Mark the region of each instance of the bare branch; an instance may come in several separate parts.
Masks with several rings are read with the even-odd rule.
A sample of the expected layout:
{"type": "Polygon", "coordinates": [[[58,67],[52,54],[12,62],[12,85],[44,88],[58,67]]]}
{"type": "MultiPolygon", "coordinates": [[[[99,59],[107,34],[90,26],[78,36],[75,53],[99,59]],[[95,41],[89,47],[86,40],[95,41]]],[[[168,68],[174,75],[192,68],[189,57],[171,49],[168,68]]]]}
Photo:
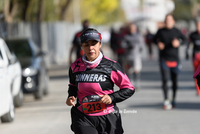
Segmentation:
{"type": "Polygon", "coordinates": [[[67,3],[66,1],[65,5],[62,6],[61,11],[61,18],[59,19],[64,20],[65,18],[66,10],[67,10],[70,4],[71,0],[67,0],[67,3]]]}

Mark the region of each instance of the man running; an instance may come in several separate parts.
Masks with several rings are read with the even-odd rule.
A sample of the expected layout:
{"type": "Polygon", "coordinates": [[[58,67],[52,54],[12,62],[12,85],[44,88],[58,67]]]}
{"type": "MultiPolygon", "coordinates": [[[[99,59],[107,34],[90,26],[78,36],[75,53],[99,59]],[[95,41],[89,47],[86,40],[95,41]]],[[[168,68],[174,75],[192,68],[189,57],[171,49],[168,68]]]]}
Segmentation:
{"type": "Polygon", "coordinates": [[[83,31],[89,27],[89,22],[90,21],[86,20],[84,22],[83,20],[82,26],[82,30],[76,33],[73,40],[72,44],[73,46],[71,48],[69,58],[69,62],[71,65],[72,61],[72,54],[75,49],[76,51],[76,58],[78,58],[82,56],[83,56],[84,53],[80,46],[80,42],[81,44],[80,40],[80,36],[82,32],[83,31]]]}

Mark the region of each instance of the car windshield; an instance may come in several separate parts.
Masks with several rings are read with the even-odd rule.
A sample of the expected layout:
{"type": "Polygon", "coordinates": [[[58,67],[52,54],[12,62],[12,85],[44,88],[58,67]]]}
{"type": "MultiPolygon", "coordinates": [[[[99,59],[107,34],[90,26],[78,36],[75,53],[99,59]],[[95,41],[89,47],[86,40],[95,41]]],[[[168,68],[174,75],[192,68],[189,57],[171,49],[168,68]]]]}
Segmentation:
{"type": "Polygon", "coordinates": [[[6,42],[10,50],[14,52],[18,58],[27,57],[25,58],[32,57],[32,54],[31,49],[29,45],[27,40],[7,40],[6,42]]]}

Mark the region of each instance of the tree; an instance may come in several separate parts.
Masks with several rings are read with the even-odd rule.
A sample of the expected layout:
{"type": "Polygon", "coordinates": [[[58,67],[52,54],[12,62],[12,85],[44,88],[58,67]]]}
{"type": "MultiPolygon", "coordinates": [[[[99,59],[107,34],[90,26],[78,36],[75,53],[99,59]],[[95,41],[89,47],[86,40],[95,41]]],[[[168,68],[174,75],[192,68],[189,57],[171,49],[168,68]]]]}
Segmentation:
{"type": "Polygon", "coordinates": [[[175,19],[180,20],[184,20],[188,21],[198,16],[200,16],[200,0],[174,0],[175,4],[175,8],[174,15],[175,19]]]}
{"type": "Polygon", "coordinates": [[[4,15],[6,22],[11,23],[13,22],[13,18],[14,18],[17,11],[18,5],[18,1],[16,0],[5,0],[4,3],[4,11],[3,9],[4,15]]]}
{"type": "Polygon", "coordinates": [[[35,0],[20,0],[19,5],[20,3],[21,10],[20,8],[18,14],[20,15],[18,16],[20,20],[27,21],[35,21],[39,22],[44,21],[49,21],[64,20],[66,15],[65,15],[67,10],[69,7],[71,0],[35,0]]]}
{"type": "Polygon", "coordinates": [[[60,10],[61,8],[60,15],[60,20],[65,20],[65,18],[66,12],[70,4],[71,0],[66,0],[68,1],[60,1],[60,10]]]}
{"type": "Polygon", "coordinates": [[[30,0],[23,0],[23,3],[22,1],[20,5],[21,7],[21,12],[22,10],[21,16],[22,20],[27,21],[27,12],[30,0]]]}
{"type": "MultiPolygon", "coordinates": [[[[13,22],[14,18],[16,21],[35,22],[47,21],[66,20],[70,21],[69,20],[70,17],[72,22],[73,20],[73,14],[71,10],[73,6],[72,4],[72,0],[1,0],[1,2],[3,1],[4,6],[4,10],[3,11],[6,17],[6,21],[9,22],[13,22]]],[[[80,8],[80,12],[81,20],[85,19],[89,19],[93,24],[103,24],[115,21],[120,19],[123,14],[119,4],[119,0],[79,0],[80,8]]]]}
{"type": "Polygon", "coordinates": [[[88,19],[94,24],[98,24],[96,25],[103,24],[104,24],[118,20],[122,16],[122,12],[120,8],[119,0],[82,0],[80,1],[81,7],[80,5],[81,9],[80,8],[82,18],[80,19],[88,19]]]}

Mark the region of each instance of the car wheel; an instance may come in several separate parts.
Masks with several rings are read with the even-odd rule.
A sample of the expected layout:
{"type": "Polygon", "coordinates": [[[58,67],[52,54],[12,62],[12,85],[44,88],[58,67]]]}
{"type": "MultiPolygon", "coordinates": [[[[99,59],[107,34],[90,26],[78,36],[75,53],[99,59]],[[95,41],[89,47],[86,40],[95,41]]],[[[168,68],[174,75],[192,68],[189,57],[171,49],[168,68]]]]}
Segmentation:
{"type": "Polygon", "coordinates": [[[1,121],[4,123],[5,122],[12,122],[14,120],[15,114],[15,109],[12,97],[11,96],[10,108],[9,112],[4,115],[1,117],[1,121]]]}
{"type": "Polygon", "coordinates": [[[49,93],[49,78],[48,73],[45,77],[45,84],[44,95],[48,95],[49,93]]]}
{"type": "Polygon", "coordinates": [[[19,107],[23,105],[23,93],[21,89],[20,89],[19,93],[14,97],[14,103],[15,107],[19,107]]]}
{"type": "Polygon", "coordinates": [[[42,99],[43,95],[43,91],[39,86],[39,88],[34,94],[34,98],[37,100],[42,99]]]}
{"type": "Polygon", "coordinates": [[[43,95],[43,91],[44,92],[41,85],[42,85],[41,82],[41,76],[39,76],[39,80],[38,84],[39,82],[38,86],[38,90],[35,92],[34,93],[34,98],[37,100],[42,99],[43,95]]]}

